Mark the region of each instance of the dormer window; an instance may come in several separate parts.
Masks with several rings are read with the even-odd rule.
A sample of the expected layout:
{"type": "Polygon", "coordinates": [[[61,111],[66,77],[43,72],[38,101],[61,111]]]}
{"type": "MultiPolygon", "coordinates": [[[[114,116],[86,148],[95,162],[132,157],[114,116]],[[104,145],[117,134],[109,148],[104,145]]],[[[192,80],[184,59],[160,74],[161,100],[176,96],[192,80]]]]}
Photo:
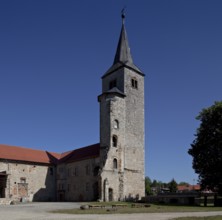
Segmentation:
{"type": "Polygon", "coordinates": [[[117,86],[117,80],[115,79],[111,81],[110,81],[109,85],[109,89],[111,89],[117,86]]]}
{"type": "Polygon", "coordinates": [[[138,82],[136,78],[132,78],[131,80],[131,84],[132,88],[138,89],[138,82]]]}

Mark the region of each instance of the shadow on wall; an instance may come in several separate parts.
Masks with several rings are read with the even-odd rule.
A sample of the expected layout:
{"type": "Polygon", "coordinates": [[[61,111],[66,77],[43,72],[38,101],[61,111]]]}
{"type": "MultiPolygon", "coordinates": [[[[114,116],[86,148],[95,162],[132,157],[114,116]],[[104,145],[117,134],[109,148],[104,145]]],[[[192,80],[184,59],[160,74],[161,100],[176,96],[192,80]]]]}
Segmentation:
{"type": "Polygon", "coordinates": [[[50,160],[50,162],[52,165],[53,166],[49,166],[47,172],[45,179],[45,188],[42,188],[37,191],[33,196],[32,202],[43,201],[56,201],[56,172],[55,163],[56,165],[58,160],[48,152],[46,152],[50,160]]]}
{"type": "Polygon", "coordinates": [[[56,201],[56,171],[54,166],[50,166],[52,167],[48,167],[48,168],[45,180],[45,188],[40,188],[33,196],[33,202],[38,201],[56,201]]]}
{"type": "Polygon", "coordinates": [[[56,158],[48,152],[46,152],[52,166],[49,166],[46,174],[45,183],[45,188],[42,188],[37,191],[33,196],[33,201],[56,201],[56,169],[55,165],[57,164],[58,160],[57,158],[56,158]]]}

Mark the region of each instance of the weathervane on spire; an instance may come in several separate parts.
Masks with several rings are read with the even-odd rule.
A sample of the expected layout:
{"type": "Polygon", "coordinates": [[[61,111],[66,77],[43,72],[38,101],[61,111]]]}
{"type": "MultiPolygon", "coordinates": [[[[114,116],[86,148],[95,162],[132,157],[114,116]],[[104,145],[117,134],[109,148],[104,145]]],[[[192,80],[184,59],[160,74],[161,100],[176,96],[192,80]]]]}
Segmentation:
{"type": "Polygon", "coordinates": [[[124,24],[125,17],[125,13],[126,5],[121,11],[122,23],[124,24]]]}

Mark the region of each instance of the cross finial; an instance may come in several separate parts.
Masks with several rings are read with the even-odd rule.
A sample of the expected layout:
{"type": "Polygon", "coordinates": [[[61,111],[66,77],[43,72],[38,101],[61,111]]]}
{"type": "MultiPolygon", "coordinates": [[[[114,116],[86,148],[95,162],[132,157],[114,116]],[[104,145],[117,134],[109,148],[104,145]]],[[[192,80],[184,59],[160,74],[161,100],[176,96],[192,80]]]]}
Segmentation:
{"type": "Polygon", "coordinates": [[[125,11],[126,7],[124,7],[121,11],[122,22],[124,25],[125,15],[125,11]]]}

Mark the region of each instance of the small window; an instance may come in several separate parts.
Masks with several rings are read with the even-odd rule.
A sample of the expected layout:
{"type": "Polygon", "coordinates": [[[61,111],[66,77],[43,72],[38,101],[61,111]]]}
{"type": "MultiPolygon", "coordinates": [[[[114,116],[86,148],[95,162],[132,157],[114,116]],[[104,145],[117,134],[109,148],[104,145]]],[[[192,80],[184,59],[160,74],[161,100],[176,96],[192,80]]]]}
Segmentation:
{"type": "Polygon", "coordinates": [[[70,189],[70,184],[68,184],[67,186],[67,190],[69,193],[70,189]]]}
{"type": "Polygon", "coordinates": [[[131,79],[131,84],[132,88],[138,89],[138,81],[134,78],[131,79]]]}
{"type": "Polygon", "coordinates": [[[117,159],[115,159],[117,158],[113,159],[113,169],[117,169],[117,159]]]}
{"type": "Polygon", "coordinates": [[[118,136],[114,135],[112,137],[112,145],[113,147],[117,147],[117,137],[118,136]]]}
{"type": "Polygon", "coordinates": [[[60,167],[59,170],[59,172],[63,172],[63,167],[60,167]]]}
{"type": "Polygon", "coordinates": [[[86,175],[90,175],[90,169],[89,165],[86,165],[85,170],[86,168],[86,175]]]}
{"type": "Polygon", "coordinates": [[[114,120],[114,129],[119,129],[119,121],[118,120],[114,120]]]}
{"type": "Polygon", "coordinates": [[[89,191],[89,183],[87,181],[86,186],[86,191],[89,191]]]}
{"type": "Polygon", "coordinates": [[[74,170],[74,176],[78,176],[79,174],[78,167],[75,167],[74,170]]]}
{"type": "Polygon", "coordinates": [[[98,166],[95,167],[93,172],[94,176],[97,176],[98,175],[100,171],[100,167],[98,166]]]}
{"type": "Polygon", "coordinates": [[[20,180],[21,183],[26,183],[26,178],[25,177],[21,177],[20,180]]]}
{"type": "Polygon", "coordinates": [[[116,79],[111,81],[110,81],[109,85],[109,89],[111,89],[117,86],[117,80],[116,79]]]}
{"type": "Polygon", "coordinates": [[[67,177],[71,176],[70,175],[70,168],[68,168],[67,171],[67,177]]]}
{"type": "Polygon", "coordinates": [[[53,175],[53,167],[50,167],[49,170],[50,175],[53,175]]]}
{"type": "Polygon", "coordinates": [[[59,190],[63,190],[64,188],[64,184],[60,183],[59,186],[59,190]]]}

